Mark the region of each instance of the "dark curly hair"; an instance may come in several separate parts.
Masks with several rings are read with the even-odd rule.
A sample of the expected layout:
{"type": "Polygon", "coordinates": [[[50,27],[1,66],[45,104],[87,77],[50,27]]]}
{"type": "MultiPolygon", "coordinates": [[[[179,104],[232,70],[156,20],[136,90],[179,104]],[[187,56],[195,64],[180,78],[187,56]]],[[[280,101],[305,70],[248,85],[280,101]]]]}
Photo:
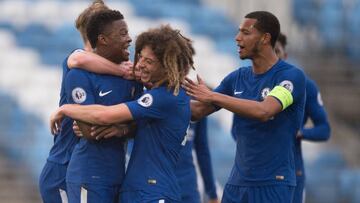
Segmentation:
{"type": "Polygon", "coordinates": [[[92,47],[93,48],[95,48],[97,43],[98,37],[101,34],[105,34],[103,33],[107,32],[108,25],[115,21],[124,19],[124,16],[119,12],[120,11],[107,9],[108,10],[102,10],[97,12],[93,15],[91,17],[88,23],[87,30],[87,36],[92,47]]]}
{"type": "Polygon", "coordinates": [[[185,77],[189,72],[190,68],[194,68],[193,65],[194,64],[193,57],[195,51],[192,45],[192,41],[188,38],[184,37],[179,30],[172,29],[169,25],[163,25],[158,28],[151,29],[139,35],[137,38],[135,46],[135,67],[139,59],[139,55],[141,51],[145,46],[149,46],[152,50],[164,69],[165,69],[166,77],[162,80],[157,83],[160,84],[167,83],[168,89],[173,89],[174,95],[178,95],[181,84],[185,77]]]}
{"type": "Polygon", "coordinates": [[[274,47],[277,39],[280,32],[280,25],[279,21],[276,16],[269,12],[265,11],[255,11],[246,15],[245,18],[247,18],[256,19],[257,21],[254,27],[258,30],[263,33],[269,33],[271,36],[271,43],[272,47],[274,47]]]}

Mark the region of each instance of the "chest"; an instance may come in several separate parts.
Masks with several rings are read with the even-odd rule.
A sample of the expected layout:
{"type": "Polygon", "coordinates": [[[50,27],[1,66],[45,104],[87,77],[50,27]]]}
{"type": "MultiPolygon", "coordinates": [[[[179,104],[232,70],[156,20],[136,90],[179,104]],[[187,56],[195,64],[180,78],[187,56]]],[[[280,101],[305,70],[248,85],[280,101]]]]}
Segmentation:
{"type": "Polygon", "coordinates": [[[232,90],[232,96],[243,99],[246,99],[258,101],[263,101],[264,99],[269,93],[277,84],[277,80],[272,76],[264,77],[254,77],[246,75],[244,76],[239,76],[239,78],[233,83],[232,90]]]}
{"type": "Polygon", "coordinates": [[[113,77],[109,77],[103,76],[105,77],[98,77],[94,78],[94,91],[93,93],[97,104],[112,105],[117,104],[132,100],[135,91],[135,87],[130,84],[129,81],[124,80],[120,78],[113,77]]]}

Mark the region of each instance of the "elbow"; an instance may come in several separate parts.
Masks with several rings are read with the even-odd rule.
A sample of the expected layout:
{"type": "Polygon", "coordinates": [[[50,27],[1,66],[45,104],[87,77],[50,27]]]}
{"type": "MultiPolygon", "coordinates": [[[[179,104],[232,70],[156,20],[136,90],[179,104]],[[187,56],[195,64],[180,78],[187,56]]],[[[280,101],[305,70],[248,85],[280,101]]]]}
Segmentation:
{"type": "Polygon", "coordinates": [[[273,119],[274,116],[268,111],[264,110],[260,110],[262,111],[257,112],[254,117],[259,121],[264,122],[266,122],[272,119],[273,119]]]}
{"type": "Polygon", "coordinates": [[[73,53],[68,59],[68,66],[69,68],[82,67],[86,64],[86,58],[83,53],[79,52],[75,53],[73,53]]]}
{"type": "Polygon", "coordinates": [[[325,124],[327,125],[320,126],[318,127],[319,131],[318,130],[320,137],[319,135],[318,141],[323,141],[321,142],[327,141],[329,140],[331,132],[329,124],[325,124]]]}
{"type": "Polygon", "coordinates": [[[258,103],[258,105],[254,108],[252,110],[251,116],[255,119],[262,122],[266,122],[273,119],[276,114],[281,111],[281,107],[280,106],[275,108],[273,106],[265,105],[262,103],[258,103]]]}
{"type": "Polygon", "coordinates": [[[331,129],[329,124],[327,124],[326,127],[324,135],[324,141],[328,141],[330,139],[331,133],[331,129]]]}

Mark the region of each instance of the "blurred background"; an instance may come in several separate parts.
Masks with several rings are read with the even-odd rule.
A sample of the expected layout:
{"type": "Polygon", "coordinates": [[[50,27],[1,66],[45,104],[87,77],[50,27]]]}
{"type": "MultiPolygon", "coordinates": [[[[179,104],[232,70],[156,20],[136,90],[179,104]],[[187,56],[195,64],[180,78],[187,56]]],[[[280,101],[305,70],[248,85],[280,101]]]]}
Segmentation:
{"type": "MultiPolygon", "coordinates": [[[[304,142],[303,147],[307,172],[306,202],[313,203],[360,202],[360,39],[360,0],[256,0],[252,1],[238,0],[124,0],[113,1],[105,0],[109,7],[120,10],[125,16],[133,41],[140,32],[163,23],[168,23],[180,29],[194,40],[197,53],[195,60],[196,71],[212,86],[216,86],[227,73],[242,65],[249,65],[250,61],[241,61],[238,57],[236,44],[234,40],[240,22],[247,13],[256,10],[266,10],[275,14],[280,20],[282,32],[288,36],[289,61],[301,67],[319,85],[329,117],[332,129],[331,139],[325,143],[314,143],[304,142]]],[[[0,202],[5,203],[40,202],[37,184],[39,175],[53,142],[48,126],[48,118],[58,105],[62,61],[73,49],[82,47],[80,36],[74,26],[74,21],[80,12],[89,5],[92,1],[58,0],[0,0],[0,202]]],[[[209,137],[215,174],[220,186],[224,185],[233,163],[235,152],[235,144],[230,135],[231,115],[223,110],[211,116],[209,123],[209,137]]]]}

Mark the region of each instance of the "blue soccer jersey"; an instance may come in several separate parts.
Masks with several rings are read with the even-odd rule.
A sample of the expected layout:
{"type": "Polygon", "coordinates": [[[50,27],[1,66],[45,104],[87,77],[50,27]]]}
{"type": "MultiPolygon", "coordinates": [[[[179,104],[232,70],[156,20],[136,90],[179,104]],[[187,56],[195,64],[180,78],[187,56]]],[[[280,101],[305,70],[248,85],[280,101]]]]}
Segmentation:
{"type": "MultiPolygon", "coordinates": [[[[71,155],[74,148],[79,139],[75,136],[72,129],[73,121],[70,117],[65,117],[62,121],[61,125],[61,129],[59,133],[54,136],[54,144],[51,149],[47,160],[55,163],[62,164],[67,164],[70,160],[71,155]]],[[[67,75],[70,70],[67,64],[68,57],[66,57],[62,65],[62,72],[63,70],[62,78],[60,95],[59,106],[67,104],[67,96],[65,92],[65,79],[67,75]]]]}
{"type": "Polygon", "coordinates": [[[197,159],[200,171],[203,178],[206,194],[212,199],[217,198],[216,190],[213,172],[212,167],[207,135],[207,118],[203,118],[203,119],[197,122],[192,122],[187,132],[186,139],[186,144],[181,153],[180,159],[177,166],[176,170],[176,174],[178,178],[181,190],[182,202],[200,202],[200,197],[198,189],[196,172],[194,164],[193,155],[192,151],[195,149],[197,159]]]}
{"type": "Polygon", "coordinates": [[[293,103],[285,109],[266,122],[259,121],[255,119],[248,118],[237,115],[234,116],[233,130],[237,145],[235,161],[233,168],[228,181],[228,184],[240,186],[255,186],[284,184],[292,186],[296,185],[294,157],[294,148],[295,136],[300,127],[302,122],[305,102],[305,76],[301,70],[281,60],[279,60],[273,67],[263,74],[254,74],[251,67],[247,67],[241,68],[229,74],[216,89],[215,91],[231,96],[243,99],[258,101],[262,101],[275,86],[283,86],[291,92],[293,99],[293,103]]]}
{"type": "MultiPolygon", "coordinates": [[[[173,95],[172,91],[167,89],[164,85],[147,91],[136,101],[126,103],[135,121],[137,121],[138,129],[135,137],[134,144],[125,179],[122,187],[121,192],[127,193],[137,191],[143,193],[141,202],[153,201],[157,199],[171,199],[177,201],[181,200],[180,189],[176,177],[175,170],[180,154],[181,150],[185,144],[185,135],[191,117],[190,106],[190,99],[182,88],[177,96],[173,95]]],[[[120,198],[123,198],[121,193],[120,198]]]]}
{"type": "MultiPolygon", "coordinates": [[[[110,186],[120,185],[124,177],[125,171],[125,157],[124,140],[120,138],[114,137],[113,138],[98,140],[88,140],[82,137],[79,142],[75,147],[70,161],[66,178],[66,183],[94,184],[110,186]]],[[[79,69],[74,69],[67,73],[65,91],[70,103],[74,103],[84,105],[92,104],[113,105],[132,100],[139,89],[140,85],[133,81],[129,81],[115,76],[95,74],[79,69]]]]}

